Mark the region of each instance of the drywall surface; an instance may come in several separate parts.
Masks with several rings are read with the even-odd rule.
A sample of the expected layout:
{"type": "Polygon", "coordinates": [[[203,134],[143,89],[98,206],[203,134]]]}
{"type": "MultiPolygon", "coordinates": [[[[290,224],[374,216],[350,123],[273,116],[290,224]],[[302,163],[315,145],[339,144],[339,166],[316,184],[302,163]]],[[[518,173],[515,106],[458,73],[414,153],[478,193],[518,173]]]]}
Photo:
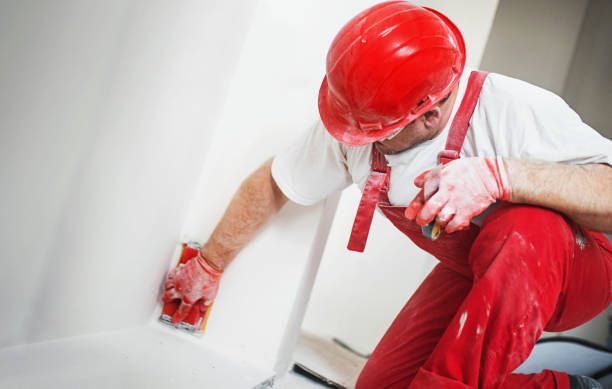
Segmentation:
{"type": "Polygon", "coordinates": [[[612,97],[612,49],[612,25],[609,20],[612,16],[612,2],[605,0],[590,0],[586,13],[562,95],[571,106],[580,113],[583,120],[608,138],[612,139],[612,112],[609,108],[612,97]]]}
{"type": "MultiPolygon", "coordinates": [[[[348,252],[346,247],[361,194],[355,186],[343,191],[304,322],[304,329],[313,333],[339,338],[363,352],[371,351],[401,308],[436,263],[435,259],[415,246],[382,216],[375,214],[365,253],[348,252]]],[[[467,66],[478,67],[497,5],[497,1],[477,1],[461,2],[427,1],[420,4],[440,10],[452,19],[463,32],[468,52],[467,66]]],[[[343,13],[336,11],[339,26],[353,15],[347,8],[343,13]]],[[[353,2],[355,10],[367,7],[366,2],[353,2]]]]}
{"type": "MultiPolygon", "coordinates": [[[[2,145],[2,186],[11,189],[2,193],[2,220],[3,266],[0,307],[11,320],[2,321],[0,346],[16,345],[144,325],[159,326],[152,316],[159,299],[159,290],[179,240],[205,240],[241,180],[294,134],[313,120],[313,110],[325,49],[310,46],[309,24],[302,21],[302,13],[280,1],[256,3],[183,2],[179,5],[162,2],[109,2],[102,4],[65,1],[44,8],[28,2],[4,4],[2,9],[3,51],[8,59],[2,64],[3,101],[7,111],[2,118],[2,145]]],[[[283,340],[291,341],[290,322],[296,337],[299,326],[291,316],[302,317],[305,304],[295,305],[298,293],[313,282],[317,261],[307,272],[323,212],[327,212],[328,226],[335,207],[322,203],[309,208],[287,205],[226,273],[203,339],[189,338],[235,361],[272,371],[282,350],[286,359],[290,358],[283,340]]],[[[311,10],[313,17],[323,6],[311,10]]]]}
{"type": "Polygon", "coordinates": [[[16,346],[0,350],[0,388],[36,389],[43,388],[53,389],[76,388],[81,389],[114,388],[145,388],[154,389],[199,387],[204,388],[227,389],[241,388],[252,389],[271,378],[274,373],[255,368],[240,361],[229,359],[191,340],[189,336],[179,337],[169,329],[135,328],[26,345],[16,346]]]}
{"type": "Polygon", "coordinates": [[[538,1],[522,0],[500,1],[481,63],[482,70],[491,71],[519,78],[559,94],[562,92],[569,67],[572,59],[588,0],[542,0],[538,1]]]}
{"type": "Polygon", "coordinates": [[[2,269],[0,276],[0,307],[5,318],[0,325],[0,347],[143,324],[148,321],[155,305],[159,288],[179,236],[202,165],[253,10],[254,2],[190,1],[171,3],[163,1],[113,0],[104,2],[63,0],[51,2],[3,1],[0,6],[0,104],[2,111],[0,118],[0,237],[2,269]]]}

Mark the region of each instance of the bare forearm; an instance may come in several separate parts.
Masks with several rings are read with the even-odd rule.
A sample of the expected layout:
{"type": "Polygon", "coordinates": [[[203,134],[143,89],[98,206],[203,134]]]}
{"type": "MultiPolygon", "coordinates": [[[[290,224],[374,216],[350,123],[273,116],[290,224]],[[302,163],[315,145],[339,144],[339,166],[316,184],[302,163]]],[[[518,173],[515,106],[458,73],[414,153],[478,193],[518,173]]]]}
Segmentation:
{"type": "Polygon", "coordinates": [[[612,232],[612,167],[601,164],[593,164],[576,166],[554,163],[545,163],[527,162],[509,159],[504,160],[511,190],[510,202],[531,204],[550,208],[565,214],[579,224],[592,229],[605,232],[612,232]]]}
{"type": "Polygon", "coordinates": [[[208,240],[201,249],[202,255],[208,260],[211,265],[219,270],[223,270],[235,257],[239,252],[257,233],[266,223],[288,200],[278,188],[272,177],[270,168],[273,160],[269,160],[262,166],[245,179],[235,194],[223,216],[208,240]]]}

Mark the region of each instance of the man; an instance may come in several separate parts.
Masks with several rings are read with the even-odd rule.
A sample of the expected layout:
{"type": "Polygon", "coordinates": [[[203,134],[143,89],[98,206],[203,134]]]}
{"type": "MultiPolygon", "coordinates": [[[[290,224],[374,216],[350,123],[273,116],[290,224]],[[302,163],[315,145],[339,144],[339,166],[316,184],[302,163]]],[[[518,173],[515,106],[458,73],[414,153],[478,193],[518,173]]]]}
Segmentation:
{"type": "Polygon", "coordinates": [[[182,305],[172,320],[179,323],[194,305],[213,299],[223,270],[273,214],[289,200],[308,206],[355,182],[363,191],[348,248],[362,252],[369,230],[375,207],[414,242],[441,261],[406,304],[375,349],[359,378],[357,388],[598,388],[596,381],[551,370],[531,375],[511,374],[529,354],[543,330],[560,331],[585,323],[607,307],[612,299],[612,248],[601,231],[612,232],[612,143],[587,126],[560,98],[535,86],[499,75],[465,70],[465,47],[459,30],[442,13],[401,1],[378,4],[353,18],[334,39],[327,57],[327,70],[319,94],[320,120],[291,147],[263,165],[244,181],[197,259],[169,273],[164,301],[181,299],[182,305]],[[435,242],[426,238],[420,230],[434,221],[445,230],[435,242]]]}

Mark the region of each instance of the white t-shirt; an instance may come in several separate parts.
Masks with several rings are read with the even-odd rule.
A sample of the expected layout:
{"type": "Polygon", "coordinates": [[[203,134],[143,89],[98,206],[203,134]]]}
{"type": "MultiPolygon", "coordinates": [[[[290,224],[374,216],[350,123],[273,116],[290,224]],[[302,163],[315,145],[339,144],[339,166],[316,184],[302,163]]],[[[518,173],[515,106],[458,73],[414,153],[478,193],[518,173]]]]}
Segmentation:
{"type": "MultiPolygon", "coordinates": [[[[534,160],[575,164],[604,163],[612,165],[612,141],[602,136],[582,121],[578,115],[557,95],[528,83],[491,72],[484,83],[479,99],[469,123],[469,128],[460,155],[464,157],[478,156],[487,157],[499,156],[525,160],[534,160]]],[[[292,201],[302,205],[311,205],[355,182],[362,191],[370,173],[371,145],[361,146],[348,146],[340,143],[328,134],[321,121],[318,121],[289,147],[281,151],[274,159],[272,166],[272,175],[282,192],[292,201]]],[[[471,69],[466,69],[460,80],[458,94],[448,123],[445,128],[437,137],[397,154],[385,156],[391,170],[389,198],[392,205],[408,205],[418,192],[418,188],[413,184],[414,178],[424,171],[435,167],[438,163],[438,152],[444,149],[450,126],[464,95],[471,69]]]]}

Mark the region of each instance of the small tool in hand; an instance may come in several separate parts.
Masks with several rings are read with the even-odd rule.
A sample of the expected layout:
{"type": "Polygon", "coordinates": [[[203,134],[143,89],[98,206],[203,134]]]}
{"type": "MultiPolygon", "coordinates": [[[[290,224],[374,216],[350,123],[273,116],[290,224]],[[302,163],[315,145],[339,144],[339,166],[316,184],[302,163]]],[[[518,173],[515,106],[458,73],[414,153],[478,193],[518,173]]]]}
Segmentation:
{"type": "Polygon", "coordinates": [[[441,228],[435,219],[426,225],[421,227],[422,232],[424,236],[433,241],[434,241],[439,237],[441,232],[441,228]]]}

